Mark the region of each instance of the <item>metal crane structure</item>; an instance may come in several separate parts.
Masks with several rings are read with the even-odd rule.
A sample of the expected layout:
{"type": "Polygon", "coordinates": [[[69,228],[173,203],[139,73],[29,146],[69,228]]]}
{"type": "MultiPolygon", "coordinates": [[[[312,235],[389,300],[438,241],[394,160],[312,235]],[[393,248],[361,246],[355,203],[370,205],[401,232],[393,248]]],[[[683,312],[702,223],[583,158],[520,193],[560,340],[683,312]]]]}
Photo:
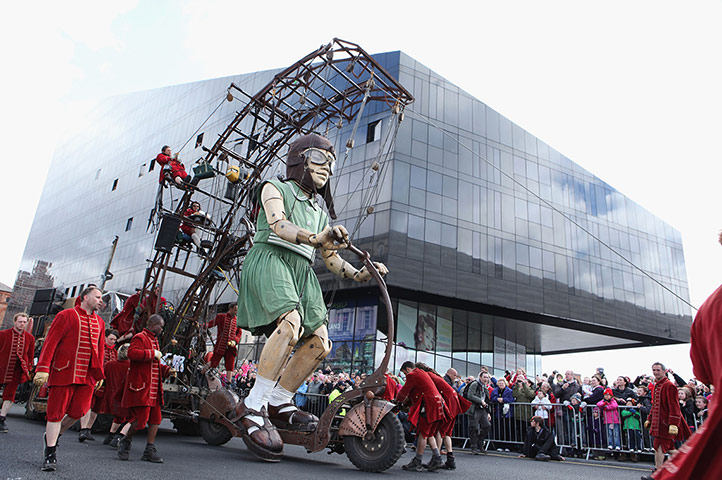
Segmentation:
{"type": "MultiPolygon", "coordinates": [[[[160,342],[163,352],[173,351],[186,358],[184,371],[164,386],[165,396],[164,415],[173,419],[177,427],[195,425],[204,400],[210,392],[200,371],[206,344],[205,330],[200,327],[214,295],[238,280],[244,258],[253,241],[255,218],[258,212],[255,198],[258,187],[283,160],[280,150],[296,136],[312,132],[329,135],[330,130],[353,125],[353,131],[345,144],[347,157],[354,145],[354,137],[364,110],[372,101],[386,106],[390,112],[393,137],[403,117],[405,107],[414,101],[413,96],[372,57],[358,45],[334,38],[329,44],[322,46],[278,73],[257,93],[250,95],[233,83],[227,88],[226,101],[239,100],[244,104],[210,148],[204,148],[205,157],[199,161],[209,176],[224,175],[230,170],[237,172],[237,179],[226,175],[234,185],[230,196],[202,188],[203,184],[182,186],[183,194],[173,210],[162,207],[162,189],[150,221],[159,227],[153,255],[146,272],[141,299],[148,297],[153,301],[144,301],[135,324],[136,330],[142,329],[151,314],[160,313],[165,317],[166,325],[160,342]],[[207,254],[201,256],[200,268],[188,268],[190,249],[184,259],[179,246],[160,241],[162,234],[176,233],[181,220],[204,232],[210,239],[202,242],[207,254]],[[173,309],[165,308],[155,299],[161,295],[167,274],[182,275],[191,282],[181,299],[173,309]],[[182,217],[192,200],[202,196],[221,208],[222,214],[214,223],[208,216],[182,217]]],[[[379,182],[385,165],[375,162],[371,173],[379,182]]],[[[171,179],[169,188],[177,188],[171,179]]]]}

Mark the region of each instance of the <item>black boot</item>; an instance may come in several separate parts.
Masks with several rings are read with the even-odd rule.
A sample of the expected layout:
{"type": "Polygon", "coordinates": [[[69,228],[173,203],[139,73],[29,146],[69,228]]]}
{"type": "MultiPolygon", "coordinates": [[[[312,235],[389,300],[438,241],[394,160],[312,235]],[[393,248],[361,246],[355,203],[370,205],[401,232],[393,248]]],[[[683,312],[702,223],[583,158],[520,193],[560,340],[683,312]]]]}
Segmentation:
{"type": "Polygon", "coordinates": [[[8,429],[6,423],[6,417],[4,416],[0,416],[0,433],[7,433],[8,431],[8,429]]]}
{"type": "Polygon", "coordinates": [[[428,471],[430,472],[435,471],[443,467],[444,465],[441,459],[441,458],[440,454],[439,456],[432,456],[432,458],[427,467],[428,471]]]}
{"type": "Polygon", "coordinates": [[[147,443],[143,454],[140,460],[148,461],[154,463],[163,463],[163,459],[159,456],[154,444],[147,443]]]}
{"type": "Polygon", "coordinates": [[[57,462],[56,451],[56,446],[48,447],[46,439],[44,434],[44,460],[40,471],[56,471],[57,462]]]}
{"type": "Polygon", "coordinates": [[[414,471],[419,472],[423,471],[423,468],[422,463],[418,458],[414,457],[409,464],[402,466],[402,469],[408,471],[414,471]]]}
{"type": "Polygon", "coordinates": [[[456,469],[455,457],[453,452],[448,452],[446,457],[446,461],[444,465],[444,469],[452,470],[456,469]]]}
{"type": "Polygon", "coordinates": [[[113,432],[109,432],[106,436],[103,442],[103,445],[110,445],[111,442],[114,437],[115,437],[115,433],[113,432]]]}
{"type": "Polygon", "coordinates": [[[116,432],[111,440],[109,444],[109,446],[115,449],[117,449],[118,448],[118,444],[120,440],[123,436],[122,434],[116,432]]]}
{"type": "Polygon", "coordinates": [[[118,445],[117,455],[120,460],[128,460],[130,452],[131,446],[131,439],[125,436],[119,440],[118,445]]]}
{"type": "Polygon", "coordinates": [[[90,428],[81,428],[78,437],[78,441],[82,443],[83,442],[87,440],[90,441],[95,441],[95,438],[92,436],[90,428]]]}

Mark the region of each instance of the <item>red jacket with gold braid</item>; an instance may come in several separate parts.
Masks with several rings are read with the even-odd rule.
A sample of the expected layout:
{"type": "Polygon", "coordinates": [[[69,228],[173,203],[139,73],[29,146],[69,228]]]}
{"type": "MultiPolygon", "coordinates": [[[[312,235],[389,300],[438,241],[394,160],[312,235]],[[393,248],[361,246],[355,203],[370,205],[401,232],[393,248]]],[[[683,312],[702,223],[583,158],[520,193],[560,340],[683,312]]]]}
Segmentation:
{"type": "Polygon", "coordinates": [[[136,308],[138,307],[140,300],[140,292],[137,292],[132,295],[124,302],[122,310],[116,315],[115,315],[111,321],[111,326],[119,332],[119,335],[123,335],[132,329],[133,322],[136,308]]]}
{"type": "Polygon", "coordinates": [[[654,395],[652,401],[652,407],[648,419],[650,423],[650,435],[665,439],[675,439],[681,441],[690,436],[690,432],[688,427],[682,418],[679,404],[678,389],[666,376],[661,381],[655,382],[654,395]],[[669,425],[674,425],[678,427],[678,434],[675,436],[669,433],[669,425]]]}
{"type": "Polygon", "coordinates": [[[228,341],[232,340],[238,343],[242,334],[242,330],[236,328],[236,317],[232,316],[228,313],[220,313],[213,320],[207,323],[207,328],[218,327],[218,331],[217,338],[214,350],[214,354],[223,355],[227,349],[231,348],[234,352],[236,347],[228,347],[228,341]]]}
{"type": "Polygon", "coordinates": [[[102,319],[94,313],[89,314],[80,306],[64,310],[57,314],[53,320],[42,348],[36,371],[49,373],[48,385],[52,387],[75,384],[88,384],[93,385],[99,380],[104,378],[103,368],[104,348],[104,333],[105,325],[102,319]]]}
{"type": "Polygon", "coordinates": [[[397,401],[402,404],[408,399],[411,403],[408,417],[410,422],[415,426],[417,426],[422,406],[424,406],[426,419],[430,423],[445,419],[444,404],[441,396],[428,373],[418,368],[417,368],[406,374],[406,381],[404,385],[397,395],[397,401]]]}
{"type": "Polygon", "coordinates": [[[105,373],[106,377],[105,384],[105,391],[99,413],[111,413],[121,417],[127,416],[127,410],[121,407],[123,393],[130,364],[129,360],[125,359],[123,360],[115,360],[108,363],[105,367],[105,373]]]}
{"type": "Polygon", "coordinates": [[[104,360],[103,362],[104,366],[111,361],[117,360],[117,356],[118,356],[115,346],[110,346],[106,343],[104,343],[104,360]]]}
{"type": "MultiPolygon", "coordinates": [[[[107,380],[107,366],[109,362],[117,360],[117,351],[114,346],[110,346],[106,343],[104,343],[104,359],[103,361],[104,371],[107,380]]],[[[105,384],[95,391],[94,396],[99,397],[104,397],[106,391],[105,389],[106,385],[105,384]]]]}
{"type": "Polygon", "coordinates": [[[12,328],[0,331],[0,384],[13,382],[22,383],[29,380],[29,372],[32,365],[35,338],[27,330],[19,333],[12,328]]]}
{"type": "Polygon", "coordinates": [[[122,407],[151,406],[159,406],[163,404],[162,382],[163,378],[169,376],[170,368],[155,358],[154,351],[159,349],[159,344],[154,334],[146,328],[133,337],[129,346],[128,355],[130,366],[123,394],[122,407]]]}
{"type": "Polygon", "coordinates": [[[471,402],[465,398],[457,394],[456,390],[452,387],[440,376],[432,372],[428,372],[431,379],[435,386],[442,396],[447,409],[447,413],[451,418],[464,413],[471,407],[471,402]]]}

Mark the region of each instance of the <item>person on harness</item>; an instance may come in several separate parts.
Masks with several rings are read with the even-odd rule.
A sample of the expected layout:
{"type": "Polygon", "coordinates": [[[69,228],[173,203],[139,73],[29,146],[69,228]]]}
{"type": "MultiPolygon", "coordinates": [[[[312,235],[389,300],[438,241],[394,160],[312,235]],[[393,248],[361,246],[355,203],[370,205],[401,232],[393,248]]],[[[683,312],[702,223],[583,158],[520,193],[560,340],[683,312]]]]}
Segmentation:
{"type": "Polygon", "coordinates": [[[181,187],[185,185],[190,185],[194,186],[198,184],[199,179],[198,177],[191,179],[191,176],[186,172],[183,164],[179,161],[178,154],[173,155],[170,146],[164,145],[161,151],[155,159],[158,164],[162,166],[160,174],[159,183],[163,183],[167,179],[175,183],[175,185],[181,187]]]}
{"type": "MultiPolygon", "coordinates": [[[[188,244],[193,243],[201,254],[206,254],[205,249],[202,247],[200,234],[197,229],[192,223],[183,221],[180,226],[180,230],[179,234],[181,242],[188,244]]],[[[184,219],[187,218],[192,220],[196,220],[209,217],[201,211],[201,206],[199,202],[193,201],[183,214],[184,219]]]]}

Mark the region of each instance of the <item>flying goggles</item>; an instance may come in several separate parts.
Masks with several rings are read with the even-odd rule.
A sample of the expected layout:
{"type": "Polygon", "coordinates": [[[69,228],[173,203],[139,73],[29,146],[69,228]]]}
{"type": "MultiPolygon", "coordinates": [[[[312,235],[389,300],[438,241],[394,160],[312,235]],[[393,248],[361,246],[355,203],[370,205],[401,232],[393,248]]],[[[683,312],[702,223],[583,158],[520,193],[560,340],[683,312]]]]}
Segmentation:
{"type": "Polygon", "coordinates": [[[336,157],[332,152],[325,150],[313,147],[301,151],[300,155],[311,163],[315,165],[324,165],[328,163],[330,171],[330,175],[333,175],[334,171],[334,166],[336,161],[336,157]]]}

